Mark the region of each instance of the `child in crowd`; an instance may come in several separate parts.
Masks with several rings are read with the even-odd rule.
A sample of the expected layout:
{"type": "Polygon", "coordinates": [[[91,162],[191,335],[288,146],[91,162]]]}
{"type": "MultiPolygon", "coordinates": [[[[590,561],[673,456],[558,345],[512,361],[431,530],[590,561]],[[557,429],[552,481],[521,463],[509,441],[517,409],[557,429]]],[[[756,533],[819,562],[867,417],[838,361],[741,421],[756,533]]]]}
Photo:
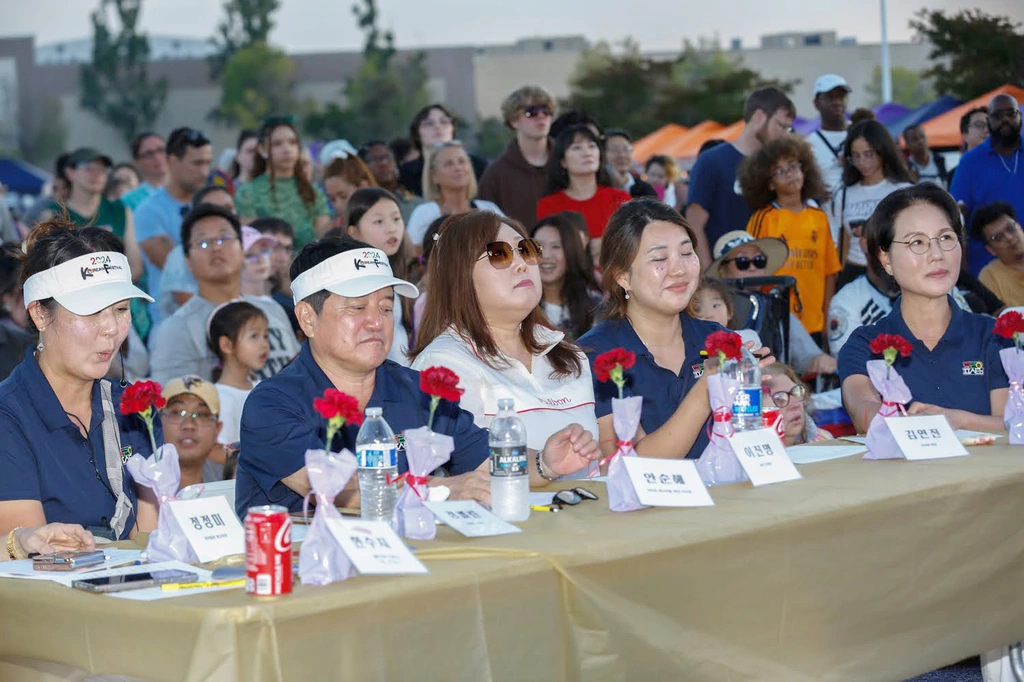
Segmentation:
{"type": "MultiPolygon", "coordinates": [[[[736,293],[732,288],[723,282],[709,279],[702,282],[692,298],[687,312],[696,319],[716,322],[729,329],[734,316],[733,300],[736,293]]],[[[740,329],[736,332],[743,338],[744,342],[751,341],[759,348],[762,344],[761,339],[757,332],[751,329],[740,329]]]]}
{"type": "Polygon", "coordinates": [[[228,445],[240,439],[240,421],[244,402],[255,384],[252,374],[262,369],[267,360],[270,347],[269,340],[268,321],[264,313],[254,305],[244,301],[234,301],[222,305],[214,310],[208,323],[208,345],[220,362],[220,366],[214,370],[213,377],[221,408],[220,414],[223,424],[218,441],[228,445]]]}
{"type": "Polygon", "coordinates": [[[250,226],[267,236],[272,237],[275,241],[271,258],[271,298],[280,305],[285,311],[300,342],[305,337],[299,336],[300,328],[294,314],[294,306],[291,289],[290,266],[295,254],[294,231],[289,223],[281,219],[273,217],[257,218],[250,226]]]}
{"type": "Polygon", "coordinates": [[[447,220],[449,216],[440,216],[430,223],[425,233],[421,257],[422,265],[424,271],[422,276],[417,283],[420,294],[413,306],[413,327],[415,333],[419,331],[426,305],[429,288],[429,261],[437,241],[435,237],[442,224],[447,220]]]}
{"type": "Polygon", "coordinates": [[[366,164],[358,155],[354,147],[345,140],[336,140],[325,145],[320,155],[320,160],[323,167],[323,185],[335,216],[331,223],[332,227],[345,227],[344,220],[348,201],[357,190],[368,187],[377,187],[378,183],[366,164]]]}
{"type": "Polygon", "coordinates": [[[188,375],[168,381],[162,390],[162,397],[168,401],[161,411],[161,420],[166,444],[174,444],[178,453],[182,488],[201,483],[210,483],[224,479],[223,467],[226,453],[218,441],[218,434],[221,430],[221,423],[218,419],[220,406],[218,393],[214,385],[197,376],[188,375]]]}
{"type": "Polygon", "coordinates": [[[271,291],[272,257],[277,243],[275,239],[248,225],[244,225],[241,229],[242,233],[242,246],[245,259],[241,275],[241,291],[243,295],[269,297],[271,291]]]}

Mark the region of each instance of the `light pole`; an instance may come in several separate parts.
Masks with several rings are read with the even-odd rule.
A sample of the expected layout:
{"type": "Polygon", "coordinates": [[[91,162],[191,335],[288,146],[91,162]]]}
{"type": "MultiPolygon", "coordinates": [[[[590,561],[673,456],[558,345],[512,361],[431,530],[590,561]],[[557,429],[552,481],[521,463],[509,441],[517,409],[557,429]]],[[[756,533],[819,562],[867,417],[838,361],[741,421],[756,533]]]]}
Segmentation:
{"type": "Polygon", "coordinates": [[[893,97],[889,47],[887,31],[887,21],[886,0],[880,0],[881,20],[881,68],[882,96],[883,102],[891,102],[893,97]]]}

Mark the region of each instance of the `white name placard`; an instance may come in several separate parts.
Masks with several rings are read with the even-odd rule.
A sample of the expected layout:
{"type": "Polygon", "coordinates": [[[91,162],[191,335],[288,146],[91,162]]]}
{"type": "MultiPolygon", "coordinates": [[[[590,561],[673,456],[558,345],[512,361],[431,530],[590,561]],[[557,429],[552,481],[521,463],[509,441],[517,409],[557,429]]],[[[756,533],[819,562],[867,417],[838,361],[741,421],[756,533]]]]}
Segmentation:
{"type": "Polygon", "coordinates": [[[419,574],[429,572],[426,568],[413,554],[387,523],[356,520],[328,519],[330,531],[360,574],[419,574]]]}
{"type": "Polygon", "coordinates": [[[640,502],[648,506],[690,507],[713,506],[714,503],[692,460],[672,460],[637,457],[624,457],[623,460],[640,502]]]}
{"type": "Polygon", "coordinates": [[[966,456],[968,452],[954,432],[945,416],[941,415],[919,415],[921,416],[890,417],[885,420],[896,442],[907,460],[920,460],[966,456]]]}
{"type": "Polygon", "coordinates": [[[737,458],[753,485],[757,486],[800,479],[800,474],[787,454],[783,445],[774,429],[764,428],[751,431],[737,431],[728,439],[737,458]]]}
{"type": "Polygon", "coordinates": [[[160,512],[171,511],[200,562],[213,561],[229,555],[244,554],[245,550],[244,528],[224,496],[165,502],[160,512]]]}

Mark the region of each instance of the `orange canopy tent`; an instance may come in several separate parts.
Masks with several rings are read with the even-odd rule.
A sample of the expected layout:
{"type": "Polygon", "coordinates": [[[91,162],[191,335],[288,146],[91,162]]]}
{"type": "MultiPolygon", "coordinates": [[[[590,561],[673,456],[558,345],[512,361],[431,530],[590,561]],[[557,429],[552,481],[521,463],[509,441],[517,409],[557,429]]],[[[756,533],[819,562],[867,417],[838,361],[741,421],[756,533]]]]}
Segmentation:
{"type": "Polygon", "coordinates": [[[633,146],[633,160],[643,165],[652,155],[663,153],[665,148],[690,130],[686,126],[670,123],[636,141],[633,146]]]}
{"type": "Polygon", "coordinates": [[[992,97],[998,94],[1009,94],[1020,102],[1024,102],[1024,89],[1010,85],[1004,85],[965,103],[923,124],[923,129],[927,137],[929,146],[939,148],[947,147],[952,148],[960,147],[962,138],[959,127],[960,118],[969,110],[981,106],[987,106],[992,97]]]}
{"type": "Polygon", "coordinates": [[[696,157],[701,145],[709,139],[717,137],[727,127],[713,120],[707,120],[696,125],[685,135],[675,140],[673,144],[666,148],[662,153],[667,154],[677,159],[690,158],[696,157]]]}

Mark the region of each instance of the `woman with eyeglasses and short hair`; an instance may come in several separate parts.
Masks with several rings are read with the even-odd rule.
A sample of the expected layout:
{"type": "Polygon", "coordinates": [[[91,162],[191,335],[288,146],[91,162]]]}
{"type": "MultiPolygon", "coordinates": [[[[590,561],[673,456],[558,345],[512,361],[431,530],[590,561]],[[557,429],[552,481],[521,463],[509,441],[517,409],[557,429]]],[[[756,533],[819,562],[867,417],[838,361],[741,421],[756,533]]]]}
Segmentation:
{"type": "Polygon", "coordinates": [[[465,390],[459,406],[474,415],[476,425],[486,428],[497,413],[500,398],[514,398],[516,410],[526,425],[527,447],[541,452],[549,440],[578,439],[587,431],[595,440],[598,432],[590,367],[584,354],[548,322],[539,306],[542,294],[540,268],[541,247],[518,222],[482,210],[448,218],[440,227],[428,269],[433,294],[428,298],[411,366],[420,371],[432,366],[445,366],[457,373],[465,390]]]}
{"type": "Polygon", "coordinates": [[[827,194],[813,151],[808,143],[796,136],[785,136],[768,142],[740,165],[738,176],[744,199],[755,211],[745,229],[756,238],[780,238],[788,245],[789,253],[787,262],[774,274],[796,278],[798,295],[791,298],[791,310],[800,320],[807,331],[816,336],[819,344],[824,345],[826,336],[823,332],[840,265],[826,214],[813,202],[822,201],[827,194]]]}
{"type": "Polygon", "coordinates": [[[1008,381],[998,354],[1006,342],[993,334],[994,318],[961,309],[950,295],[961,269],[962,253],[960,213],[953,198],[940,187],[927,183],[895,191],[880,202],[867,226],[867,257],[896,280],[901,292],[890,313],[876,323],[858,328],[844,345],[838,359],[844,404],[859,432],[863,434],[882,401],[867,375],[866,362],[879,357],[870,350],[870,342],[879,334],[899,334],[913,345],[909,356],[897,358],[893,366],[900,374],[915,399],[908,407],[909,414],[945,415],[953,428],[996,432],[1004,429],[1002,417],[1008,394],[1008,381]]]}
{"type": "Polygon", "coordinates": [[[421,189],[425,202],[416,207],[410,216],[407,232],[414,245],[421,246],[426,230],[435,219],[444,215],[453,215],[479,209],[490,211],[499,216],[505,216],[500,207],[492,202],[476,198],[478,190],[477,182],[471,163],[471,159],[460,141],[450,140],[436,143],[424,148],[425,156],[421,189]]]}
{"type": "MultiPolygon", "coordinates": [[[[436,144],[457,140],[457,119],[443,104],[435,103],[423,108],[414,116],[409,129],[409,137],[414,150],[418,153],[418,157],[404,162],[399,157],[399,179],[401,184],[416,195],[424,197],[423,179],[426,153],[429,148],[436,144]]],[[[479,181],[488,165],[487,159],[469,153],[468,157],[471,164],[475,180],[479,181]]]]}
{"type": "Polygon", "coordinates": [[[253,179],[238,188],[235,198],[236,208],[242,224],[250,224],[258,218],[275,217],[286,221],[293,227],[295,234],[295,245],[297,249],[323,235],[330,228],[330,213],[324,191],[313,184],[303,169],[302,146],[296,127],[287,117],[266,120],[261,128],[252,171],[253,179]]]}
{"type": "Polygon", "coordinates": [[[763,409],[777,408],[780,412],[783,420],[783,437],[784,445],[788,446],[834,439],[832,435],[826,430],[818,428],[811,416],[809,410],[810,391],[800,379],[792,368],[782,363],[776,363],[762,370],[763,409]]]}
{"type": "Polygon", "coordinates": [[[843,151],[845,161],[841,188],[833,193],[831,209],[842,229],[841,256],[843,266],[836,283],[837,290],[867,272],[867,255],[860,249],[859,238],[863,227],[881,201],[892,192],[910,186],[912,181],[904,159],[888,130],[879,121],[867,120],[852,126],[848,132],[843,151]]]}
{"type": "MultiPolygon", "coordinates": [[[[30,332],[38,332],[39,342],[0,387],[0,423],[4,424],[0,447],[0,534],[8,535],[8,552],[19,529],[57,522],[85,527],[95,534],[119,540],[134,537],[138,531],[150,531],[156,526],[157,510],[151,491],[137,486],[122,464],[133,454],[150,455],[153,449],[142,419],[120,414],[119,403],[126,384],[104,379],[131,327],[130,299],[153,299],[132,284],[129,266],[121,239],[101,228],[75,229],[70,223],[57,219],[38,225],[28,236],[22,279],[30,332]]],[[[162,440],[158,419],[155,440],[162,440]]]]}

